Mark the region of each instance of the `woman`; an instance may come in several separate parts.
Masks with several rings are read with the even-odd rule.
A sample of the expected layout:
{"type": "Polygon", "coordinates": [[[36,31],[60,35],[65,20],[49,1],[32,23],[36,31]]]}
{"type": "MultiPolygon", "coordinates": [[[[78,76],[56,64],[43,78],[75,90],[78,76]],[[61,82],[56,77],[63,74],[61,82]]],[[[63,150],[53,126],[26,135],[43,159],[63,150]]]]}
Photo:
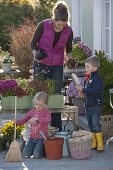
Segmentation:
{"type": "MultiPolygon", "coordinates": [[[[37,27],[33,36],[31,43],[31,49],[33,53],[34,57],[34,65],[33,63],[34,74],[36,74],[42,71],[42,70],[46,71],[46,78],[48,78],[56,81],[56,90],[55,92],[59,94],[61,93],[62,85],[63,73],[64,53],[65,48],[67,53],[68,57],[70,57],[70,53],[72,50],[72,45],[73,33],[71,28],[68,24],[69,16],[68,8],[64,2],[60,1],[55,4],[55,6],[53,10],[53,15],[52,19],[48,19],[41,22],[37,27]],[[44,59],[40,60],[37,60],[38,55],[38,51],[39,49],[43,49],[46,54],[44,59]]],[[[51,125],[59,128],[60,132],[62,130],[61,113],[54,113],[53,112],[52,117],[51,125]]]]}

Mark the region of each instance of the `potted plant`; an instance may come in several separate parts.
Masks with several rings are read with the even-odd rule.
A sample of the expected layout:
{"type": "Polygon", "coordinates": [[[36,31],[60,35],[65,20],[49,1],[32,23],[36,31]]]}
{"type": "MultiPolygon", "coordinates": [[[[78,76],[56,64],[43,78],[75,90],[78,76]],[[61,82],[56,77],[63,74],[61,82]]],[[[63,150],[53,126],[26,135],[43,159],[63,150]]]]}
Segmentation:
{"type": "Polygon", "coordinates": [[[87,45],[82,42],[78,41],[80,42],[78,42],[74,44],[73,45],[72,51],[73,59],[74,57],[77,61],[79,65],[83,65],[86,58],[91,56],[92,55],[92,51],[87,45]]]}
{"type": "Polygon", "coordinates": [[[67,61],[66,66],[69,68],[74,68],[74,66],[84,66],[84,62],[86,58],[92,55],[92,50],[85,44],[83,42],[77,41],[77,42],[73,44],[72,51],[73,52],[69,54],[73,57],[71,58],[67,61]]]}
{"type": "Polygon", "coordinates": [[[13,60],[10,52],[6,51],[2,51],[2,49],[0,49],[0,54],[2,58],[2,67],[4,72],[6,72],[11,71],[11,67],[13,60]]]}
{"type": "MultiPolygon", "coordinates": [[[[4,150],[5,149],[7,149],[7,141],[9,144],[13,141],[14,137],[14,125],[13,121],[8,121],[8,122],[4,124],[4,125],[1,129],[1,142],[2,140],[1,144],[2,146],[0,147],[4,150]]],[[[21,132],[24,130],[25,126],[26,125],[17,125],[16,128],[16,138],[19,139],[21,135],[21,132]]]]}
{"type": "MultiPolygon", "coordinates": [[[[68,87],[66,91],[66,95],[69,97],[69,101],[71,98],[73,105],[74,105],[78,107],[78,113],[81,114],[85,114],[84,101],[84,99],[77,90],[73,83],[74,82],[71,82],[68,87]]],[[[84,77],[79,77],[80,83],[83,87],[84,84],[84,77]]]]}

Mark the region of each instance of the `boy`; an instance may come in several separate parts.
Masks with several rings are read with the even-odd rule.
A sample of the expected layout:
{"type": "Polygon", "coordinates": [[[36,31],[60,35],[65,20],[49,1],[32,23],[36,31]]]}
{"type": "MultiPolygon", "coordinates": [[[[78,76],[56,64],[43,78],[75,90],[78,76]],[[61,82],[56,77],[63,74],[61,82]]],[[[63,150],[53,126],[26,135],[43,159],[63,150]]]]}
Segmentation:
{"type": "Polygon", "coordinates": [[[77,90],[80,92],[84,93],[85,99],[86,114],[87,116],[88,125],[90,129],[93,134],[92,150],[93,149],[97,149],[98,152],[102,152],[104,148],[103,143],[101,128],[100,121],[100,116],[102,107],[103,91],[103,83],[102,79],[99,74],[98,71],[98,70],[100,66],[100,62],[98,58],[99,57],[94,56],[90,56],[92,57],[88,57],[85,62],[86,79],[85,81],[84,88],[83,88],[80,86],[76,86],[77,90]]]}

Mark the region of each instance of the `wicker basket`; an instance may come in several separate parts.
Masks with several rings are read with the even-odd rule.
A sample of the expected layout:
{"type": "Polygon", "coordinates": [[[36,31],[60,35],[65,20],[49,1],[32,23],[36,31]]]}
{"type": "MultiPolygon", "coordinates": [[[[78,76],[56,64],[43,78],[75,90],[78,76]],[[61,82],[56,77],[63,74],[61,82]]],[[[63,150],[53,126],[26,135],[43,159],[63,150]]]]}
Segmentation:
{"type": "MultiPolygon", "coordinates": [[[[76,159],[87,159],[91,157],[91,150],[92,138],[92,134],[89,132],[88,131],[89,135],[87,133],[86,137],[85,135],[79,136],[78,135],[74,138],[70,138],[68,142],[68,145],[71,158],[76,159]]],[[[79,133],[79,132],[80,131],[76,132],[79,133]]]]}
{"type": "Polygon", "coordinates": [[[105,116],[101,116],[101,122],[100,120],[101,126],[101,127],[103,134],[104,139],[109,139],[112,135],[113,137],[113,115],[103,115],[105,116]]]}

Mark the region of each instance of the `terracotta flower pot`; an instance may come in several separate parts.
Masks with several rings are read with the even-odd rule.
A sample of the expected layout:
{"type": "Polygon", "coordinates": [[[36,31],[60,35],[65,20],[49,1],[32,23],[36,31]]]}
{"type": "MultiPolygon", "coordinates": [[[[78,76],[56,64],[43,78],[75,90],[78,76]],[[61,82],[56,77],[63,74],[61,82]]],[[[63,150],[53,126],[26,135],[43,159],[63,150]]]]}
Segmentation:
{"type": "Polygon", "coordinates": [[[60,137],[53,137],[55,138],[51,138],[44,141],[45,151],[46,158],[51,160],[60,159],[62,158],[62,153],[64,141],[64,138],[60,137]]]}

